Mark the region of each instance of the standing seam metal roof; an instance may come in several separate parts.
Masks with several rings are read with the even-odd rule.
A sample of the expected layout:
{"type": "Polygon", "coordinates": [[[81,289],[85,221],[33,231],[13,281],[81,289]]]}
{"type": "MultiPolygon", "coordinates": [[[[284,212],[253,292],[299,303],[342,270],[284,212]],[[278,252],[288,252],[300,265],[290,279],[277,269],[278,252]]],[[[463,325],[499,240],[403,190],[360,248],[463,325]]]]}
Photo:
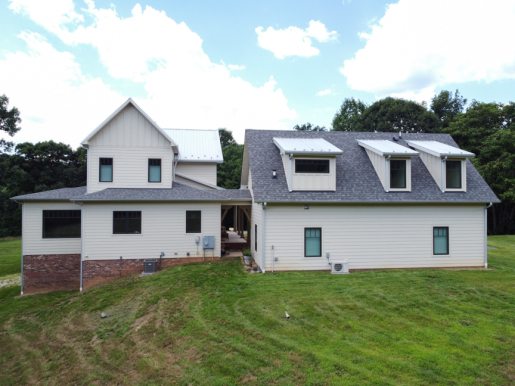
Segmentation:
{"type": "Polygon", "coordinates": [[[186,162],[214,162],[219,163],[223,162],[223,157],[218,130],[205,130],[183,129],[163,129],[173,140],[178,145],[179,151],[179,161],[186,162]]]}

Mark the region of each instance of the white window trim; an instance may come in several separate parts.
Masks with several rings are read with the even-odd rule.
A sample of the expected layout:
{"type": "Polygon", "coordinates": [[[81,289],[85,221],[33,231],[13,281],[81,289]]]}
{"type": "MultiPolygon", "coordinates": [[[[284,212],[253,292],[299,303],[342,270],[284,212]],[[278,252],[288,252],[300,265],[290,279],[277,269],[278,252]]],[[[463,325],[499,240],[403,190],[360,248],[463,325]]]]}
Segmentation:
{"type": "Polygon", "coordinates": [[[319,176],[331,176],[333,173],[331,165],[331,158],[325,157],[324,158],[318,157],[294,157],[293,159],[293,163],[292,168],[293,166],[293,173],[291,174],[298,176],[314,175],[319,176]],[[299,160],[325,160],[329,161],[329,172],[327,173],[299,173],[295,172],[296,168],[296,161],[299,160]]]}
{"type": "Polygon", "coordinates": [[[388,192],[410,192],[411,190],[411,157],[406,158],[400,157],[391,157],[387,162],[387,172],[386,181],[388,181],[388,192]],[[392,188],[391,185],[390,166],[390,162],[393,160],[405,160],[406,162],[406,188],[392,188]]]}
{"type": "Polygon", "coordinates": [[[303,226],[302,229],[303,247],[302,254],[304,259],[310,259],[308,260],[315,259],[322,259],[324,256],[324,227],[319,225],[311,225],[309,226],[303,226]],[[306,243],[305,230],[307,229],[311,229],[313,228],[320,228],[321,230],[321,256],[305,256],[306,247],[306,243]]]}
{"type": "Polygon", "coordinates": [[[444,190],[446,192],[466,192],[466,159],[460,158],[447,158],[445,162],[442,162],[444,167],[442,169],[444,176],[442,183],[445,185],[444,190]],[[447,171],[446,162],[449,161],[461,161],[461,182],[462,188],[447,188],[446,183],[446,169],[447,171]]]}
{"type": "Polygon", "coordinates": [[[430,247],[431,245],[431,256],[434,258],[443,258],[447,259],[451,257],[452,257],[452,244],[451,239],[452,229],[451,225],[443,225],[440,223],[432,225],[431,224],[430,233],[431,239],[430,237],[431,242],[430,247]],[[434,227],[439,228],[444,227],[448,228],[448,254],[434,254],[434,227]]]}

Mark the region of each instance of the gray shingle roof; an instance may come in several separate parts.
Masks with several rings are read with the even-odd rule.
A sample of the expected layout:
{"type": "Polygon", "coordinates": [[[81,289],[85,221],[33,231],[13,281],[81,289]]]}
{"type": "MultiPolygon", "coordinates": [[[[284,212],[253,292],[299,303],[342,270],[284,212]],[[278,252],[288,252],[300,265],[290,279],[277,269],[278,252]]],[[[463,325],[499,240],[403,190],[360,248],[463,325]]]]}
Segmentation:
{"type": "MultiPolygon", "coordinates": [[[[310,132],[255,130],[246,130],[246,136],[252,180],[253,193],[255,202],[374,202],[383,203],[405,202],[477,203],[500,202],[469,160],[466,161],[467,173],[467,192],[442,192],[419,157],[412,158],[412,192],[385,192],[379,179],[365,150],[357,144],[356,139],[371,140],[391,140],[396,133],[386,133],[326,132],[310,132]],[[344,154],[336,157],[337,172],[336,181],[336,191],[299,191],[289,192],[282,161],[278,148],[273,142],[272,137],[295,138],[322,138],[343,150],[344,154]],[[272,169],[277,169],[277,179],[272,178],[272,169]]],[[[458,147],[449,134],[402,134],[402,139],[397,144],[407,147],[406,140],[433,140],[458,147]]]]}
{"type": "Polygon", "coordinates": [[[79,196],[86,194],[86,186],[81,187],[71,188],[65,188],[47,191],[29,194],[13,197],[10,199],[15,200],[23,201],[30,200],[68,200],[73,198],[79,196]]]}
{"type": "Polygon", "coordinates": [[[252,198],[250,191],[247,189],[226,189],[224,190],[218,190],[212,191],[212,193],[220,196],[226,198],[234,200],[251,200],[252,198]]]}

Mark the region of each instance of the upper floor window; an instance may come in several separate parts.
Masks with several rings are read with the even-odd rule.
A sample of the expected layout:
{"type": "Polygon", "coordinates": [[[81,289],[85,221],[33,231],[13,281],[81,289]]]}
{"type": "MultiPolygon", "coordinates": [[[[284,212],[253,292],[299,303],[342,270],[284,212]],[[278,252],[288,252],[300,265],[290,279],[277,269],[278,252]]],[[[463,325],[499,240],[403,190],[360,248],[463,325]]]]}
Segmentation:
{"type": "Polygon", "coordinates": [[[406,189],[407,173],[406,160],[390,160],[390,188],[395,189],[406,189]]]}
{"type": "Polygon", "coordinates": [[[42,238],[81,238],[81,210],[43,210],[43,231],[42,238]]]}
{"type": "Polygon", "coordinates": [[[148,162],[148,182],[161,182],[161,159],[149,159],[148,162]]]}
{"type": "Polygon", "coordinates": [[[295,173],[322,173],[326,174],[330,173],[329,160],[305,159],[295,159],[295,173]]]}
{"type": "Polygon", "coordinates": [[[113,234],[141,234],[141,211],[113,211],[113,234]]]}
{"type": "Polygon", "coordinates": [[[201,233],[201,211],[186,211],[186,233],[201,233]]]}
{"type": "Polygon", "coordinates": [[[462,189],[462,161],[451,161],[447,160],[446,163],[446,189],[462,189]]]}
{"type": "Polygon", "coordinates": [[[113,180],[113,158],[100,158],[99,163],[99,181],[102,182],[112,182],[113,180]]]}

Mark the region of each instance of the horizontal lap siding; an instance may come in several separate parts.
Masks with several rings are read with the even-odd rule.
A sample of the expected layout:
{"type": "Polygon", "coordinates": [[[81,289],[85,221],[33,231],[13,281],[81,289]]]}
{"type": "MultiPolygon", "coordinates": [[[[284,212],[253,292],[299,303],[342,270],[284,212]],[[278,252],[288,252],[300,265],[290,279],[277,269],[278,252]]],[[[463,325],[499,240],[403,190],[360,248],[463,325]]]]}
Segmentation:
{"type": "Polygon", "coordinates": [[[43,239],[42,232],[43,210],[80,210],[81,206],[68,202],[24,202],[22,229],[23,249],[23,255],[58,254],[81,254],[81,238],[75,238],[43,239]]]}
{"type": "Polygon", "coordinates": [[[271,268],[271,246],[274,245],[274,253],[278,260],[275,264],[274,270],[312,270],[329,269],[326,253],[330,253],[331,260],[348,259],[350,269],[396,268],[480,266],[484,265],[484,207],[479,205],[447,206],[394,206],[312,206],[306,211],[303,206],[279,206],[267,205],[266,216],[267,271],[271,268]],[[322,227],[322,258],[304,258],[304,227],[322,227]],[[433,226],[448,226],[450,237],[450,255],[433,256],[433,245],[432,230],[433,226]]]}
{"type": "MultiPolygon", "coordinates": [[[[154,259],[159,258],[160,252],[165,252],[165,258],[180,258],[187,257],[187,252],[190,252],[190,257],[202,256],[202,236],[215,236],[215,256],[220,257],[220,238],[221,208],[220,204],[197,203],[156,203],[98,204],[86,203],[84,207],[84,254],[88,260],[119,259],[121,255],[125,259],[154,259]],[[142,211],[142,233],[138,235],[113,234],[113,211],[142,211]],[[186,210],[202,210],[201,234],[186,233],[186,210]],[[194,239],[197,235],[201,237],[201,242],[198,249],[194,239]]],[[[209,250],[205,254],[210,257],[213,251],[209,250]]]]}
{"type": "Polygon", "coordinates": [[[187,176],[210,184],[217,185],[217,163],[190,162],[192,163],[184,162],[179,162],[176,168],[176,172],[183,174],[187,176]]]}

